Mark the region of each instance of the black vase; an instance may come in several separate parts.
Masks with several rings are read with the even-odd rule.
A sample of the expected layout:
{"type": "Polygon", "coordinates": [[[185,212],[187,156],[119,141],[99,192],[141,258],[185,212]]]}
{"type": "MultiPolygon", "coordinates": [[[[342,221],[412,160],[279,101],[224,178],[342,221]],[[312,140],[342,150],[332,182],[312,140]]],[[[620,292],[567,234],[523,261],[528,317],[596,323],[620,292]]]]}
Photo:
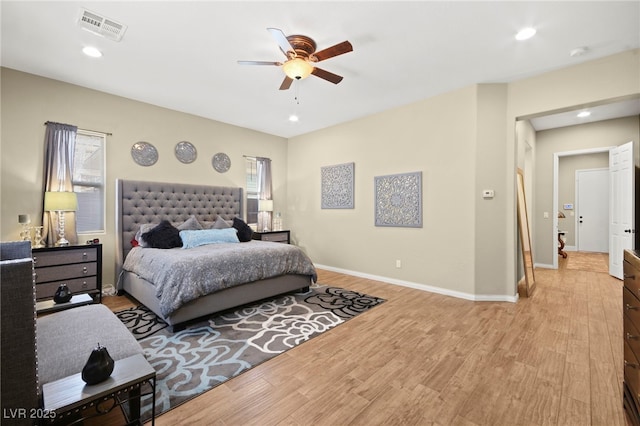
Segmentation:
{"type": "Polygon", "coordinates": [[[55,303],[65,303],[70,301],[72,297],[72,294],[70,290],[67,286],[66,284],[61,284],[56,291],[54,295],[53,299],[55,303]]]}
{"type": "Polygon", "coordinates": [[[114,361],[109,354],[106,347],[99,345],[92,350],[88,360],[83,369],[81,375],[83,381],[89,385],[97,384],[109,378],[114,368],[114,361]]]}

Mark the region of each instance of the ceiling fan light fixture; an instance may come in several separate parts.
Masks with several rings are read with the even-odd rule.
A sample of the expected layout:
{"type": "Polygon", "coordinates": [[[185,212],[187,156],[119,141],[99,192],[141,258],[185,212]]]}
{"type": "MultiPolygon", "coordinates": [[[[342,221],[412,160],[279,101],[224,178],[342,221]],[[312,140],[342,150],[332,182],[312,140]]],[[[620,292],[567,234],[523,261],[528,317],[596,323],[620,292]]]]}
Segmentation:
{"type": "Polygon", "coordinates": [[[307,61],[301,58],[297,57],[287,61],[282,65],[282,69],[289,78],[298,80],[303,79],[309,76],[313,70],[314,67],[307,61]]]}

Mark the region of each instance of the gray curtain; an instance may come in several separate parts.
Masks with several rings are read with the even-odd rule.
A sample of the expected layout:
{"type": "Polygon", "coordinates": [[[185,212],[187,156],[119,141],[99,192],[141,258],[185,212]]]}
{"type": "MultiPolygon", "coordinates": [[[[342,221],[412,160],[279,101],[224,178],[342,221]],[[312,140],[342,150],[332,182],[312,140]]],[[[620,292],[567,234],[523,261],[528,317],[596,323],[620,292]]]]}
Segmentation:
{"type": "MultiPolygon", "coordinates": [[[[258,193],[259,199],[268,200],[272,200],[272,183],[271,160],[270,158],[256,157],[258,184],[258,193]]],[[[272,230],[272,212],[258,212],[258,221],[257,228],[259,232],[265,229],[272,230]]]]}
{"type": "MultiPolygon", "coordinates": [[[[77,130],[77,126],[59,123],[47,122],[45,137],[45,154],[43,199],[44,201],[44,192],[73,191],[72,181],[74,156],[77,130]]],[[[43,211],[43,235],[46,245],[54,245],[58,236],[58,215],[54,212],[43,211]]],[[[72,244],[78,243],[75,212],[65,212],[65,238],[72,244]]]]}

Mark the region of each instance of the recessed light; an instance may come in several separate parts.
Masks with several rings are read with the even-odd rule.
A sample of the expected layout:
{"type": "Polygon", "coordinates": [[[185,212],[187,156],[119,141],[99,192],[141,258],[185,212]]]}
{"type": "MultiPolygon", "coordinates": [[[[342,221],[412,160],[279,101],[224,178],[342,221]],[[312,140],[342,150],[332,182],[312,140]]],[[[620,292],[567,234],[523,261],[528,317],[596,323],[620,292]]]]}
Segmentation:
{"type": "Polygon", "coordinates": [[[591,114],[591,112],[587,111],[583,111],[577,114],[578,119],[579,118],[585,118],[590,116],[591,114]]]}
{"type": "Polygon", "coordinates": [[[82,49],[82,50],[85,55],[95,58],[101,57],[102,56],[102,52],[96,48],[91,46],[87,46],[82,49]]]}
{"type": "Polygon", "coordinates": [[[523,41],[521,40],[526,40],[532,37],[536,34],[536,29],[532,27],[528,27],[519,31],[515,36],[516,40],[523,41]]]}
{"type": "Polygon", "coordinates": [[[299,121],[299,117],[297,115],[293,114],[292,113],[289,117],[289,121],[293,122],[297,122],[299,121]]]}

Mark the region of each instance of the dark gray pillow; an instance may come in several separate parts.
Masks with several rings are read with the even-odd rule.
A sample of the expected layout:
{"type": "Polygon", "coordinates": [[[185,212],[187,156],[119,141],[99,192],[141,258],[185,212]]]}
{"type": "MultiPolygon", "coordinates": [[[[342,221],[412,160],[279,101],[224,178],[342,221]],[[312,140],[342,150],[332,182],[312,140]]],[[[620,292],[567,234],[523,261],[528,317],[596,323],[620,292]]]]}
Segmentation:
{"type": "Polygon", "coordinates": [[[178,230],[202,230],[203,228],[202,226],[195,216],[192,215],[191,217],[184,222],[178,226],[177,227],[178,230]]]}
{"type": "Polygon", "coordinates": [[[226,229],[231,227],[221,216],[217,216],[216,220],[213,225],[212,228],[213,229],[226,229]]]}

